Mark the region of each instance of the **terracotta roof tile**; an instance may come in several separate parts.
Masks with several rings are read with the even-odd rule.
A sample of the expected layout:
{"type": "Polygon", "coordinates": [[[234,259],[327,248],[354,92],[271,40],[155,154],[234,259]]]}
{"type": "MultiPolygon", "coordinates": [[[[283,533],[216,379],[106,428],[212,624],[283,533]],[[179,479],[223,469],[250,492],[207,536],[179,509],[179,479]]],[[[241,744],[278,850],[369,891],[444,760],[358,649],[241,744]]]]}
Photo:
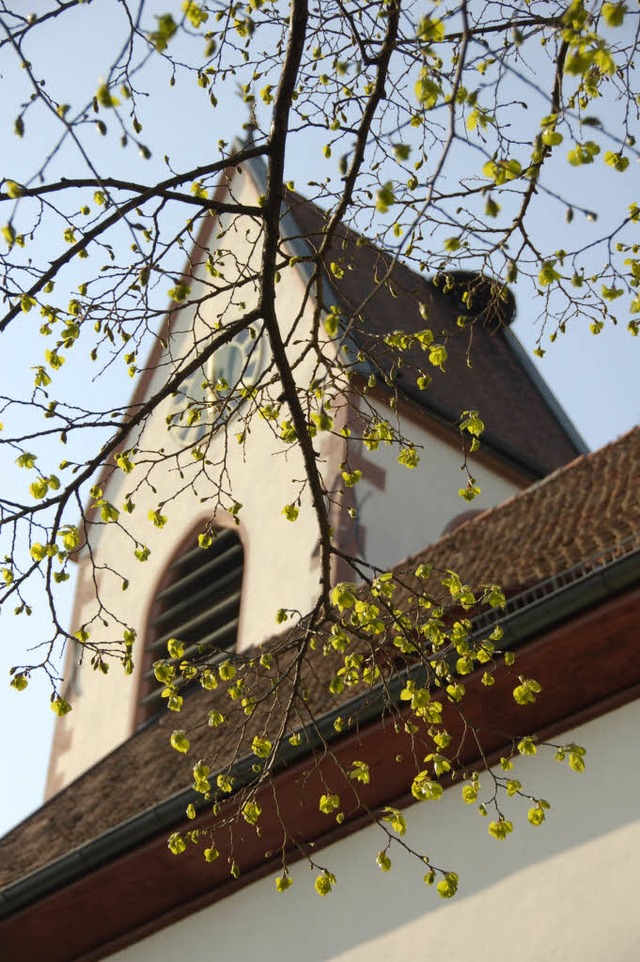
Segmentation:
{"type": "MultiPolygon", "coordinates": [[[[439,567],[455,569],[470,585],[495,581],[511,591],[532,585],[586,561],[592,554],[606,548],[621,556],[629,550],[629,540],[640,547],[640,428],[597,452],[579,458],[505,503],[473,519],[398,568],[413,571],[417,562],[428,561],[439,567]]],[[[176,717],[165,712],[74,782],[0,841],[0,886],[16,880],[185,788],[185,759],[168,747],[168,735],[177,723],[176,717]]],[[[336,666],[318,650],[305,681],[309,696],[308,711],[316,715],[332,706],[325,687],[336,666]]],[[[219,688],[215,693],[199,690],[187,698],[178,725],[189,730],[221,696],[219,688]]],[[[223,737],[204,725],[192,735],[193,757],[206,753],[209,739],[223,737]]],[[[245,742],[250,739],[262,719],[249,719],[245,742]]],[[[222,750],[222,760],[234,757],[231,743],[222,750]]]]}

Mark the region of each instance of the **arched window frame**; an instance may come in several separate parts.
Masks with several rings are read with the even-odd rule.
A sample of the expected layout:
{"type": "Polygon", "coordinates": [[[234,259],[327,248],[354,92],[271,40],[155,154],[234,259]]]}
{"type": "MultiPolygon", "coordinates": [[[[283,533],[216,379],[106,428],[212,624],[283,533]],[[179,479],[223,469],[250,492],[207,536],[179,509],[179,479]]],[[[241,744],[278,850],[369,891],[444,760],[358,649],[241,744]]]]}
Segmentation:
{"type": "MultiPolygon", "coordinates": [[[[185,656],[213,663],[234,653],[237,645],[245,564],[244,544],[238,526],[219,524],[213,529],[214,541],[209,549],[198,546],[198,536],[205,526],[200,522],[181,542],[170,558],[156,586],[144,636],[144,643],[137,700],[136,727],[152,719],[164,708],[165,702],[161,697],[162,687],[154,677],[153,663],[169,657],[166,645],[169,638],[175,637],[185,644],[185,656]],[[210,577],[210,584],[204,583],[210,577]]],[[[183,683],[183,689],[188,690],[188,683],[183,683]]]]}

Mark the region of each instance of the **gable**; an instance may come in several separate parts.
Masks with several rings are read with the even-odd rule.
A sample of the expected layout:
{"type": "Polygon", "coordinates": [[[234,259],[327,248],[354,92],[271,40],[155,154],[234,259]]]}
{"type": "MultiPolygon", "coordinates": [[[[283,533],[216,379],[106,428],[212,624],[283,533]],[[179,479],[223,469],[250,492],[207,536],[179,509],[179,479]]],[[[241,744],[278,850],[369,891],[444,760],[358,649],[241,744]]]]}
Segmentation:
{"type": "MultiPolygon", "coordinates": [[[[237,620],[237,648],[241,651],[273,634],[279,606],[302,612],[310,610],[317,596],[316,526],[308,492],[300,480],[305,474],[297,445],[284,446],[270,424],[256,413],[243,441],[242,418],[254,406],[251,398],[240,399],[229,392],[230,381],[241,373],[244,386],[271,377],[271,357],[264,338],[250,336],[259,329],[259,320],[214,352],[215,339],[238,325],[238,319],[255,313],[257,289],[253,279],[260,266],[259,234],[255,223],[249,229],[229,212],[205,220],[181,278],[177,278],[172,290],[182,298],[181,286],[189,288],[188,301],[175,300],[128,409],[134,418],[157,392],[165,397],[126,438],[133,471],[118,466],[118,451],[105,467],[98,483],[105,499],[125,515],[126,526],[102,524],[99,513],[87,528],[92,548],[78,551],[78,587],[71,631],[83,627],[95,643],[121,642],[125,628],[136,632],[135,677],[127,677],[116,664],[105,679],[94,671],[88,657],[78,665],[79,651],[69,645],[65,693],[75,709],[57,725],[48,788],[49,793],[69,782],[131,734],[139,721],[137,689],[144,660],[141,651],[154,627],[156,596],[164,588],[168,569],[190,533],[195,547],[198,535],[233,526],[245,545],[242,599],[237,620]],[[283,506],[299,498],[301,516],[295,527],[283,517],[283,506]],[[187,369],[190,375],[172,391],[167,388],[177,372],[187,369]]],[[[278,288],[278,303],[288,334],[295,328],[302,346],[309,327],[310,308],[299,309],[305,290],[297,271],[288,271],[278,288]]],[[[257,203],[258,188],[248,171],[233,179],[233,200],[251,207],[257,203]]],[[[296,372],[305,383],[310,379],[310,362],[302,360],[296,372]]],[[[336,453],[325,454],[330,476],[337,473],[336,453]]],[[[228,186],[221,186],[221,197],[227,197],[228,186]]],[[[294,357],[304,348],[293,346],[294,357]]]]}

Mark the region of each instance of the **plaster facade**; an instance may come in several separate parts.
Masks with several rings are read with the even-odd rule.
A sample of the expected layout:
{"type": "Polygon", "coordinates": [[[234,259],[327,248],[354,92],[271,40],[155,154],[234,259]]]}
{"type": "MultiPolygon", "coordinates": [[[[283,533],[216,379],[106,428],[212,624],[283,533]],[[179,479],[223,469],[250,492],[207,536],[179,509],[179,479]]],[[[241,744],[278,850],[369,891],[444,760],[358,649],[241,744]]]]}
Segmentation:
{"type": "MultiPolygon", "coordinates": [[[[174,398],[167,398],[134,441],[139,452],[132,460],[153,465],[147,475],[149,483],[138,481],[136,474],[113,470],[103,485],[104,497],[120,508],[129,494],[136,507],[122,528],[112,523],[93,526],[90,535],[96,571],[85,549],[80,555],[77,591],[72,630],[86,625],[93,641],[121,640],[123,629],[110,613],[125,611],[126,624],[137,631],[138,644],[143,643],[159,582],[188,535],[203,531],[209,522],[220,528],[235,524],[232,508],[236,501],[243,505],[237,518],[246,556],[237,647],[240,651],[277,633],[275,615],[280,606],[305,614],[312,607],[318,592],[317,563],[313,555],[319,536],[304,479],[304,468],[297,445],[284,445],[267,421],[254,416],[245,444],[239,444],[235,434],[242,430],[243,406],[238,407],[227,428],[213,434],[206,456],[210,464],[194,460],[187,431],[167,431],[166,419],[181,406],[174,398]],[[281,514],[284,505],[300,498],[300,516],[294,525],[281,514]],[[162,530],[154,526],[148,514],[159,506],[168,520],[162,530]],[[142,544],[150,550],[143,569],[133,551],[142,544]],[[102,610],[96,604],[96,585],[103,602],[102,610]],[[123,579],[130,583],[123,596],[123,579]]],[[[47,791],[48,796],[63,787],[126,739],[134,731],[141,658],[132,677],[113,664],[107,677],[95,671],[78,646],[69,655],[66,677],[71,679],[67,695],[74,708],[56,727],[47,791]]],[[[197,346],[211,337],[220,318],[225,317],[238,293],[232,285],[225,299],[216,302],[216,317],[205,313],[214,307],[177,314],[169,349],[152,374],[147,395],[164,382],[176,358],[183,364],[197,346]]],[[[312,308],[305,303],[303,279],[295,269],[284,273],[276,295],[279,316],[291,319],[292,357],[298,357],[308,336],[312,308]]],[[[229,217],[220,218],[225,247],[234,252],[225,278],[233,277],[234,264],[250,263],[256,269],[260,251],[255,237],[237,230],[229,217]]],[[[238,203],[255,203],[258,190],[246,175],[234,192],[238,203]]],[[[322,462],[329,478],[338,473],[337,450],[331,446],[322,462]]],[[[312,360],[301,361],[295,374],[305,385],[311,377],[312,360]]],[[[269,373],[270,358],[265,348],[255,377],[269,373]]],[[[245,288],[241,294],[247,310],[252,308],[255,292],[245,288]]],[[[197,268],[200,282],[206,284],[204,267],[197,268]]]]}
{"type": "Polygon", "coordinates": [[[412,440],[421,459],[416,469],[409,469],[398,462],[397,448],[381,444],[377,450],[364,452],[365,463],[374,467],[376,473],[365,470],[361,481],[354,491],[358,513],[358,524],[366,534],[364,544],[367,561],[385,570],[439,540],[448,524],[455,518],[471,508],[480,512],[504,502],[525,486],[524,479],[517,479],[513,471],[510,476],[486,459],[473,458],[468,465],[482,492],[470,503],[461,498],[459,489],[466,487],[467,477],[464,471],[464,454],[460,437],[452,431],[437,431],[430,427],[428,418],[424,417],[421,422],[394,414],[382,403],[369,401],[370,405],[383,418],[396,422],[401,432],[412,440]]]}
{"type": "MultiPolygon", "coordinates": [[[[119,508],[129,499],[135,503],[134,513],[122,515],[123,525],[92,523],[90,534],[94,565],[86,549],[79,555],[78,587],[71,631],[86,627],[93,641],[118,643],[126,626],[136,631],[138,648],[134,676],[126,676],[116,662],[106,677],[95,671],[79,646],[69,651],[67,696],[74,710],[57,723],[46,795],[54,794],[128,738],[136,728],[143,648],[158,589],[173,558],[209,524],[224,527],[237,524],[245,552],[237,652],[259,643],[308,613],[318,597],[318,532],[299,448],[280,439],[278,426],[254,413],[242,444],[238,441],[251,400],[239,404],[225,426],[201,434],[205,460],[193,460],[199,428],[185,426],[185,398],[167,397],[131,441],[136,467],[129,475],[114,467],[104,475],[104,497],[119,508]],[[300,505],[298,520],[292,524],[283,515],[284,506],[293,502],[300,505]],[[280,629],[274,619],[279,607],[293,611],[292,619],[280,629]],[[148,517],[157,508],[168,521],[161,530],[148,517]],[[143,565],[133,553],[143,545],[150,551],[143,565]],[[234,502],[243,505],[234,518],[234,502]]],[[[397,463],[397,448],[383,445],[376,451],[355,453],[371,466],[358,485],[340,494],[346,445],[339,433],[321,432],[315,442],[326,487],[335,497],[352,497],[356,519],[335,535],[343,547],[384,570],[439,539],[447,522],[470,506],[457,493],[467,482],[462,468],[464,455],[455,431],[435,427],[427,415],[401,421],[402,430],[415,442],[422,459],[414,471],[397,463]]],[[[226,214],[211,219],[195,245],[187,273],[193,305],[177,308],[171,317],[166,348],[151,360],[136,402],[141,403],[164,385],[173,372],[190,361],[223,327],[257,306],[257,291],[250,278],[260,275],[260,237],[257,223],[247,230],[246,219],[226,214]],[[207,269],[207,255],[211,254],[217,275],[207,269]]],[[[306,350],[311,335],[314,307],[304,270],[294,264],[283,270],[277,289],[277,311],[284,324],[283,338],[299,384],[305,388],[319,374],[313,352],[306,350]]],[[[486,458],[472,467],[482,491],[471,507],[492,507],[514,494],[527,481],[486,458]]],[[[246,337],[241,352],[247,379],[269,381],[274,372],[266,340],[262,345],[257,321],[255,342],[246,337]]],[[[226,346],[190,378],[189,397],[197,396],[205,379],[214,384],[236,341],[226,346]]],[[[248,168],[232,182],[232,196],[240,204],[255,205],[261,189],[248,168]]],[[[397,418],[382,399],[369,402],[384,420],[397,418]]],[[[349,406],[335,396],[336,427],[349,406]]],[[[354,578],[350,568],[334,568],[335,580],[354,578]]],[[[210,393],[203,396],[203,418],[211,420],[210,393]]]]}
{"type": "Polygon", "coordinates": [[[408,839],[428,851],[433,861],[459,871],[460,888],[455,900],[445,902],[423,884],[421,866],[392,845],[392,871],[382,874],[375,864],[376,853],[384,843],[379,829],[370,826],[322,850],[319,860],[336,874],[338,881],[332,894],[322,899],[313,892],[314,874],[301,862],[291,868],[295,884],[284,894],[276,894],[272,874],[225,899],[109,957],[114,962],[160,962],[182,956],[194,962],[231,958],[244,962],[279,962],[303,956],[307,962],[382,962],[403,958],[426,960],[444,957],[450,962],[487,962],[515,958],[522,962],[556,959],[566,962],[627,962],[639,956],[640,942],[636,904],[640,881],[640,820],[636,803],[640,786],[640,750],[636,736],[640,722],[640,703],[634,702],[554,739],[588,744],[587,771],[579,776],[553,761],[553,753],[521,762],[515,777],[553,805],[544,824],[536,829],[526,822],[526,802],[511,800],[518,817],[514,833],[501,843],[490,837],[476,809],[452,798],[412,805],[407,811],[408,839]]]}

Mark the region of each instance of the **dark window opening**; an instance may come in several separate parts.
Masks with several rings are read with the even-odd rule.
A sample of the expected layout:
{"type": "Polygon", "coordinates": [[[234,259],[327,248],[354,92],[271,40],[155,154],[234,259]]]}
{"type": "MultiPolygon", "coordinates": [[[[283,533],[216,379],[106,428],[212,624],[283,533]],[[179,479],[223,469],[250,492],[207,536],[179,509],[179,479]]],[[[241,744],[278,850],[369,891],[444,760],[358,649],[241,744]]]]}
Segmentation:
{"type": "Polygon", "coordinates": [[[153,663],[168,657],[167,642],[174,637],[183,643],[186,657],[195,663],[211,663],[235,648],[239,616],[243,569],[243,548],[237,533],[229,528],[218,532],[210,548],[190,547],[174,559],[158,592],[148,633],[140,702],[139,721],[145,721],[163,709],[162,691],[164,686],[158,683],[154,674],[153,663]]]}

